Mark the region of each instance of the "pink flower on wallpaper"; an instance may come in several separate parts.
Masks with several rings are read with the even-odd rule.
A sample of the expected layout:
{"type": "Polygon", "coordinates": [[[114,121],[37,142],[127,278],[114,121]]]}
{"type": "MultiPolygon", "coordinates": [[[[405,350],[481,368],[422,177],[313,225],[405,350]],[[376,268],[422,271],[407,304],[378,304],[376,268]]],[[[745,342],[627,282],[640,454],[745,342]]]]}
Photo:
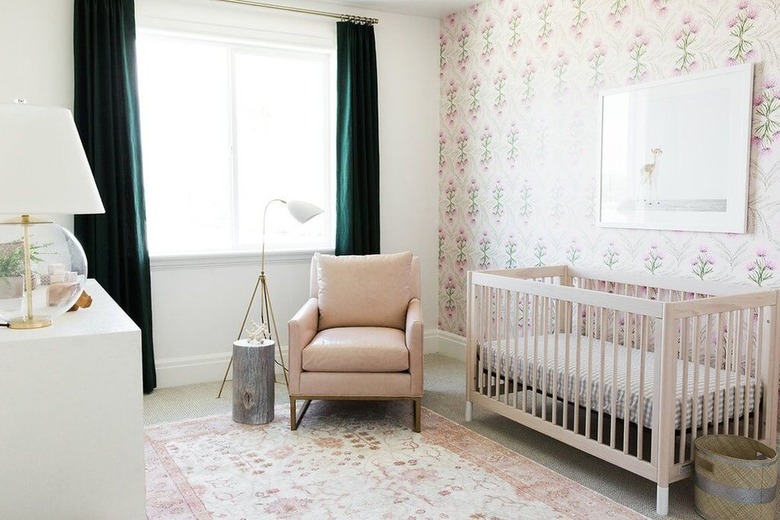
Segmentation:
{"type": "Polygon", "coordinates": [[[478,75],[474,74],[468,86],[469,98],[469,113],[471,116],[472,120],[475,120],[481,107],[480,92],[482,82],[478,75]]]}
{"type": "Polygon", "coordinates": [[[467,188],[468,205],[467,214],[469,216],[471,223],[476,223],[476,218],[479,213],[479,195],[480,189],[478,185],[473,178],[467,188]]]}
{"type": "Polygon", "coordinates": [[[505,251],[507,258],[504,268],[511,269],[517,267],[517,256],[518,252],[517,243],[515,239],[512,234],[510,234],[505,244],[505,251]]]}
{"type": "Polygon", "coordinates": [[[605,61],[606,49],[600,39],[595,39],[593,50],[589,53],[588,60],[591,71],[591,84],[593,87],[597,87],[604,81],[604,74],[603,69],[605,61]]]}
{"type": "Polygon", "coordinates": [[[481,56],[483,63],[489,63],[491,55],[494,53],[495,47],[493,39],[495,31],[495,24],[489,15],[481,28],[482,44],[481,56]]]}
{"type": "Polygon", "coordinates": [[[456,247],[455,263],[460,273],[465,273],[465,267],[467,266],[468,260],[467,249],[469,240],[463,228],[461,228],[458,233],[455,239],[456,247]]]}
{"type": "Polygon", "coordinates": [[[709,254],[707,245],[700,245],[698,254],[692,258],[690,264],[694,275],[703,280],[713,272],[715,263],[715,259],[709,254]]]}
{"type": "Polygon", "coordinates": [[[559,50],[557,56],[557,60],[553,68],[553,74],[555,79],[554,90],[555,94],[560,94],[564,93],[566,89],[565,78],[569,63],[569,59],[568,58],[563,50],[559,50]]]}
{"type": "Polygon", "coordinates": [[[657,14],[662,16],[666,14],[670,0],[650,0],[651,6],[657,14]]]}
{"type": "Polygon", "coordinates": [[[520,142],[519,137],[519,131],[516,123],[513,122],[511,125],[506,137],[506,144],[508,145],[507,154],[507,159],[511,166],[514,167],[516,161],[519,153],[519,146],[520,142]]]}
{"type": "Polygon", "coordinates": [[[452,178],[450,178],[447,183],[446,187],[444,189],[444,210],[448,221],[452,222],[457,212],[456,195],[457,197],[457,189],[452,178]]]}
{"type": "Polygon", "coordinates": [[[480,161],[483,165],[486,172],[488,169],[488,165],[491,160],[493,156],[492,148],[493,136],[489,126],[486,126],[483,132],[480,136],[480,144],[481,148],[480,153],[480,161]]]}
{"type": "Polygon", "coordinates": [[[753,33],[755,28],[755,21],[758,15],[758,9],[749,0],[740,0],[737,4],[737,12],[728,19],[726,24],[729,29],[729,34],[735,42],[729,51],[728,64],[744,63],[748,61],[754,61],[755,54],[753,33]]]}
{"type": "Polygon", "coordinates": [[[765,153],[769,152],[780,134],[780,89],[776,88],[774,78],[767,78],[764,83],[764,87],[754,100],[753,126],[752,137],[754,143],[758,147],[760,152],[765,153]]]}
{"type": "Polygon", "coordinates": [[[504,72],[503,68],[499,68],[494,78],[493,84],[494,84],[495,97],[494,106],[501,114],[501,110],[506,103],[507,99],[506,92],[506,88],[507,76],[504,72]]]}
{"type": "Polygon", "coordinates": [[[492,191],[492,201],[493,205],[492,210],[492,214],[495,218],[497,223],[500,223],[502,217],[504,213],[504,189],[502,185],[500,180],[498,180],[495,185],[492,191]]]}
{"type": "Polygon", "coordinates": [[[479,269],[486,269],[490,267],[491,263],[490,249],[491,247],[491,241],[486,232],[484,232],[478,244],[480,257],[479,258],[479,269]]]}
{"type": "Polygon", "coordinates": [[[447,137],[444,133],[440,131],[439,136],[439,174],[442,175],[443,171],[447,164],[446,155],[445,151],[448,143],[447,137]]]}
{"type": "Polygon", "coordinates": [[[767,258],[767,251],[763,248],[756,251],[755,258],[752,262],[748,263],[746,267],[748,279],[760,287],[767,281],[773,278],[776,267],[774,262],[767,258]]]}
{"type": "Polygon", "coordinates": [[[572,18],[571,29],[577,39],[582,37],[584,28],[588,25],[589,18],[587,12],[584,7],[585,7],[586,0],[573,0],[573,6],[575,13],[572,18]]]}
{"type": "Polygon", "coordinates": [[[465,128],[461,128],[457,137],[456,143],[457,151],[456,150],[457,155],[456,162],[462,174],[464,172],[465,168],[469,162],[469,134],[467,133],[465,128]]]}
{"type": "Polygon", "coordinates": [[[628,48],[629,57],[631,65],[629,72],[629,81],[637,81],[647,74],[647,65],[645,62],[649,41],[642,28],[636,28],[633,40],[629,43],[628,48]]]}
{"type": "Polygon", "coordinates": [[[617,28],[621,26],[623,18],[629,13],[630,9],[629,10],[628,0],[611,0],[611,4],[609,13],[608,18],[613,24],[617,28]]]}
{"type": "Polygon", "coordinates": [[[458,97],[458,87],[452,79],[450,81],[445,90],[444,97],[445,95],[444,106],[445,118],[449,125],[453,124],[459,112],[459,105],[460,101],[458,97]]]}
{"type": "Polygon", "coordinates": [[[458,50],[457,59],[460,70],[465,70],[467,62],[470,56],[469,46],[470,38],[470,31],[464,23],[460,29],[457,40],[458,44],[458,50]]]}
{"type": "Polygon", "coordinates": [[[567,260],[572,266],[576,265],[577,261],[582,257],[582,251],[578,243],[576,238],[573,238],[567,250],[566,255],[567,260]]]}
{"type": "Polygon", "coordinates": [[[679,57],[675,60],[675,71],[679,73],[687,73],[697,68],[697,55],[694,51],[695,45],[698,38],[699,25],[690,13],[685,13],[682,18],[682,25],[674,34],[675,46],[679,53],[679,57]]]}
{"type": "Polygon", "coordinates": [[[440,270],[443,266],[446,257],[444,247],[446,238],[445,233],[442,227],[439,227],[438,232],[438,266],[440,270]]]}
{"type": "Polygon", "coordinates": [[[508,47],[514,56],[522,42],[521,31],[522,14],[517,6],[514,5],[512,13],[509,17],[508,22],[509,35],[508,42],[508,47]]]}
{"type": "Polygon", "coordinates": [[[458,286],[452,276],[450,274],[443,286],[443,305],[447,315],[451,318],[457,310],[457,294],[458,286]]]}
{"type": "Polygon", "coordinates": [[[539,23],[538,39],[542,42],[542,46],[546,47],[550,38],[553,29],[552,14],[552,7],[554,3],[554,0],[544,0],[538,8],[537,12],[539,23]]]}
{"type": "Polygon", "coordinates": [[[440,78],[444,75],[448,63],[446,58],[449,41],[446,35],[441,31],[439,39],[439,60],[440,78]]]}
{"type": "Polygon", "coordinates": [[[521,80],[522,84],[521,89],[521,98],[525,103],[529,103],[533,99],[535,91],[533,85],[536,69],[536,67],[532,59],[529,56],[526,60],[526,65],[525,69],[521,74],[521,80]]]}

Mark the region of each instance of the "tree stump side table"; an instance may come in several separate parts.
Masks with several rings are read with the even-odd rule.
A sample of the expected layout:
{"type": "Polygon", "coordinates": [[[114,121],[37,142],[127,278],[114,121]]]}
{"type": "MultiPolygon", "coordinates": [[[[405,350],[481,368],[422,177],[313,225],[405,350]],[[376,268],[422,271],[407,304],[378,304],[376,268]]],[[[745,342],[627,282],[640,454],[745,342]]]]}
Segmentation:
{"type": "Polygon", "coordinates": [[[274,354],[275,342],[271,340],[264,340],[260,343],[252,343],[248,340],[240,340],[233,343],[233,408],[232,417],[233,421],[245,424],[265,424],[271,422],[274,418],[275,383],[274,354]]]}

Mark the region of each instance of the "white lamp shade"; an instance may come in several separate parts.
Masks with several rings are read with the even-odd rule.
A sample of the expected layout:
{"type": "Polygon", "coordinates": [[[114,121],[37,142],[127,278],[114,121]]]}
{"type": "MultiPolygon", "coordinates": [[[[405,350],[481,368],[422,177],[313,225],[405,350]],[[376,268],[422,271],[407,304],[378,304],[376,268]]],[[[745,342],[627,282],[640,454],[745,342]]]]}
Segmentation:
{"type": "Polygon", "coordinates": [[[324,212],[323,210],[315,205],[305,201],[297,200],[291,200],[286,202],[288,211],[298,222],[302,224],[308,221],[312,218],[324,212]]]}
{"type": "Polygon", "coordinates": [[[0,103],[0,177],[2,184],[0,191],[0,213],[11,214],[87,214],[104,213],[105,211],[71,113],[67,108],[31,105],[23,103],[0,103]]]}

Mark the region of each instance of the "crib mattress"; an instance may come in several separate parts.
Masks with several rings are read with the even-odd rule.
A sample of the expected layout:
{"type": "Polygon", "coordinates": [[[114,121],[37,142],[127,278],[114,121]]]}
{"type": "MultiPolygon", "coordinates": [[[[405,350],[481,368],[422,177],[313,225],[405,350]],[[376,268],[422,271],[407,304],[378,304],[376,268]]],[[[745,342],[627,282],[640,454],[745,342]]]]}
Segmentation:
{"type": "MultiPolygon", "coordinates": [[[[653,395],[655,371],[655,353],[646,351],[644,369],[640,370],[642,351],[594,339],[590,347],[587,338],[574,333],[537,337],[538,363],[533,358],[533,341],[528,344],[528,353],[524,357],[522,338],[518,341],[516,357],[514,340],[510,340],[508,347],[502,342],[492,342],[489,356],[486,347],[479,348],[479,356],[490,363],[491,370],[511,379],[517,378],[517,385],[532,386],[535,373],[537,389],[552,395],[554,385],[556,396],[573,404],[578,394],[580,407],[587,404],[587,386],[590,379],[590,408],[597,411],[601,409],[611,415],[613,395],[616,403],[615,416],[625,420],[626,383],[630,378],[629,403],[629,421],[638,424],[641,412],[643,427],[651,427],[653,423],[653,395]],[[604,395],[601,403],[601,373],[602,347],[604,363],[603,385],[604,395]],[[578,337],[580,342],[578,373],[576,362],[578,337]],[[568,375],[566,365],[567,335],[569,356],[568,375]],[[613,382],[613,366],[617,363],[617,377],[613,382]],[[547,359],[543,357],[545,341],[547,342],[547,359]],[[564,382],[568,378],[567,393],[564,397],[564,382]],[[517,371],[515,374],[515,356],[517,360],[517,371]],[[526,373],[532,376],[525,382],[526,373]],[[640,383],[642,389],[640,406],[640,383]]],[[[717,422],[724,421],[724,412],[728,408],[728,418],[741,417],[745,412],[745,393],[747,392],[747,414],[752,413],[755,399],[761,397],[761,388],[752,377],[741,377],[738,383],[735,374],[698,364],[697,404],[693,407],[695,362],[688,362],[687,371],[688,380],[684,422],[685,428],[691,428],[694,408],[696,412],[696,426],[701,429],[704,413],[706,395],[708,424],[717,416],[717,422]],[[716,379],[722,389],[716,393],[716,379]]],[[[684,362],[677,359],[676,378],[675,429],[680,429],[682,424],[684,362]]]]}

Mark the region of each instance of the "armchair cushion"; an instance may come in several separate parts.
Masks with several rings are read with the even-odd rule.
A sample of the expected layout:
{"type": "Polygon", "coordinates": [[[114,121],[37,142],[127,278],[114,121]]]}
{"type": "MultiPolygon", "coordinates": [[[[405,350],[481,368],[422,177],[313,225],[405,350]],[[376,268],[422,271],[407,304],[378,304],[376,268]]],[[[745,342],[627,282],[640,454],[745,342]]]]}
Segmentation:
{"type": "Polygon", "coordinates": [[[404,330],[407,310],[411,295],[411,272],[412,252],[394,254],[358,256],[337,256],[317,254],[317,266],[319,321],[318,330],[322,330],[337,327],[387,327],[404,330]]]}
{"type": "Polygon", "coordinates": [[[302,350],[302,369],[307,372],[401,372],[409,369],[409,352],[406,346],[404,332],[395,328],[372,327],[343,327],[323,330],[316,335],[310,344],[302,350]]]}

